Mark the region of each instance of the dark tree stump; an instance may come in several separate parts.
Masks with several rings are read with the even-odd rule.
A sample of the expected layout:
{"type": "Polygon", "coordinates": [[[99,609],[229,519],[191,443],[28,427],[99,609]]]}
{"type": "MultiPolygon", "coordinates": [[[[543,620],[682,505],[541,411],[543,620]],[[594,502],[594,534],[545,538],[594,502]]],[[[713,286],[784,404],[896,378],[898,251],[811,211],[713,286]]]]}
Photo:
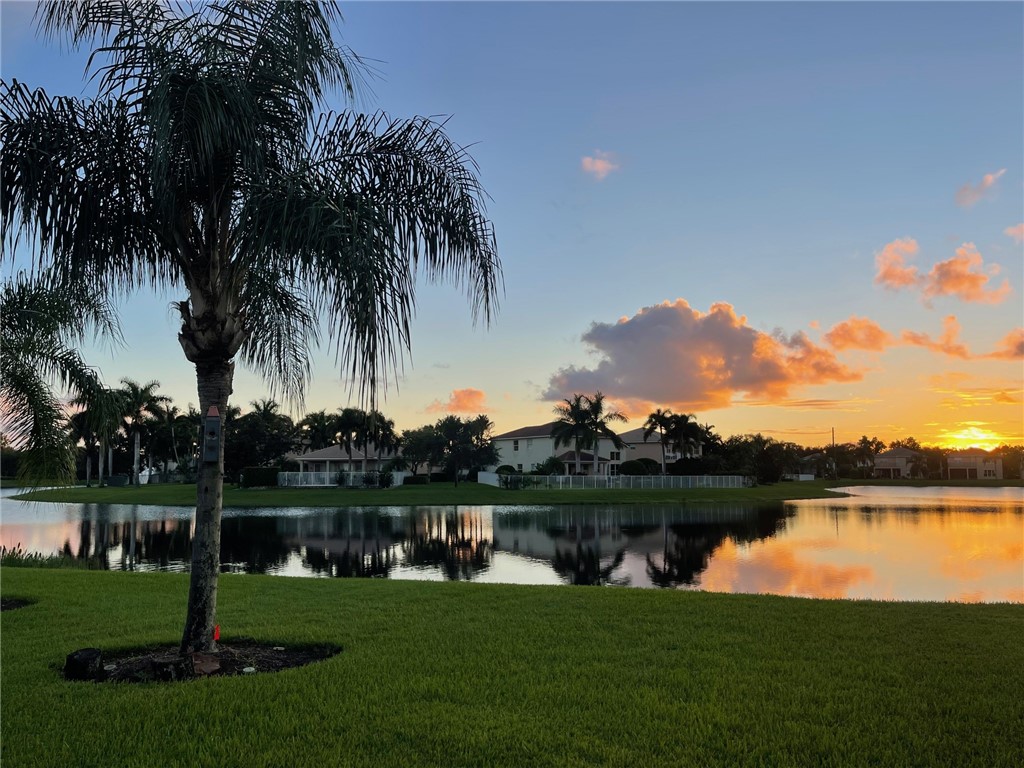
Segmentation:
{"type": "Polygon", "coordinates": [[[67,655],[63,673],[66,680],[97,680],[101,676],[102,662],[102,652],[96,648],[84,648],[67,655]]]}
{"type": "Polygon", "coordinates": [[[154,679],[162,681],[174,681],[190,679],[196,676],[191,656],[182,655],[155,656],[151,661],[151,666],[154,679]]]}

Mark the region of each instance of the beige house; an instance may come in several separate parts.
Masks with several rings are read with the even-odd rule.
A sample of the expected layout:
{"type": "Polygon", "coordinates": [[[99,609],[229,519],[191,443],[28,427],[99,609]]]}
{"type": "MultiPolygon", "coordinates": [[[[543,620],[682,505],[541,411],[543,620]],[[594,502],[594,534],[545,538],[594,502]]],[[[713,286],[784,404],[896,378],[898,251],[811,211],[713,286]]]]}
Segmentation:
{"type": "Polygon", "coordinates": [[[874,460],[873,477],[878,478],[885,478],[892,479],[913,477],[914,463],[924,455],[919,452],[906,448],[898,447],[878,454],[874,460]]]}
{"type": "Polygon", "coordinates": [[[977,448],[973,448],[960,451],[951,452],[946,454],[948,479],[1003,479],[1002,457],[977,448]]]}
{"type": "Polygon", "coordinates": [[[293,458],[299,463],[301,472],[370,472],[379,470],[389,459],[394,458],[394,454],[383,452],[379,465],[376,453],[376,448],[371,444],[368,448],[365,456],[360,449],[353,447],[351,462],[347,451],[340,445],[333,445],[323,449],[309,452],[293,458]]]}
{"type": "MultiPolygon", "coordinates": [[[[575,474],[575,446],[562,444],[556,448],[551,433],[556,421],[543,424],[525,427],[498,435],[493,438],[493,443],[499,454],[499,460],[495,466],[510,465],[522,472],[529,472],[553,456],[564,462],[568,474],[575,474]]],[[[598,475],[616,475],[625,452],[615,448],[609,439],[600,439],[597,449],[598,475]]],[[[584,474],[594,474],[594,455],[592,450],[580,450],[580,471],[584,474]]]]}

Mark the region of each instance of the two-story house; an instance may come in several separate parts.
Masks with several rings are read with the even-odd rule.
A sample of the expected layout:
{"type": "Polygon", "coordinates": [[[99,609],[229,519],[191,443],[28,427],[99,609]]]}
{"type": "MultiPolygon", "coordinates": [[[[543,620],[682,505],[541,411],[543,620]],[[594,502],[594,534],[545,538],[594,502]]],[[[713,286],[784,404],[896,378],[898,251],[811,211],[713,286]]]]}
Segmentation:
{"type": "Polygon", "coordinates": [[[1003,479],[1002,457],[977,448],[963,450],[946,453],[946,460],[949,479],[1003,479]]]}
{"type": "MultiPolygon", "coordinates": [[[[492,441],[499,454],[499,460],[495,466],[509,465],[523,472],[533,471],[540,464],[553,456],[564,462],[568,474],[575,474],[575,446],[562,444],[556,448],[551,433],[556,422],[552,422],[521,428],[495,436],[492,441]]],[[[610,439],[601,439],[597,448],[598,474],[604,475],[617,474],[617,466],[624,460],[623,451],[615,448],[610,439]]],[[[582,449],[580,453],[580,473],[594,474],[594,455],[591,449],[582,449]]]]}

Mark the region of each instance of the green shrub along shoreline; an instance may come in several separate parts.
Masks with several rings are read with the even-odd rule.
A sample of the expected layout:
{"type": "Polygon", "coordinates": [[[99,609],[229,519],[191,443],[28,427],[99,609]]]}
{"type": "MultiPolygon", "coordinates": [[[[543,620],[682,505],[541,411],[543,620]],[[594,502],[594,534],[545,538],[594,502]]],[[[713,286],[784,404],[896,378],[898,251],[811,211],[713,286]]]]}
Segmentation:
{"type": "Polygon", "coordinates": [[[0,568],[3,597],[27,600],[31,605],[4,613],[0,718],[3,766],[421,766],[483,766],[948,765],[1011,766],[1023,763],[1024,606],[840,601],[668,591],[358,580],[285,579],[260,576],[222,575],[218,616],[224,645],[243,636],[272,644],[338,643],[343,653],[324,662],[271,674],[166,684],[108,685],[65,682],[58,672],[67,652],[94,646],[107,652],[177,643],[187,599],[186,575],[0,568]]]}
{"type": "MultiPolygon", "coordinates": [[[[674,503],[721,501],[728,502],[776,502],[807,498],[833,498],[839,495],[828,489],[842,485],[867,484],[862,481],[816,481],[790,482],[736,489],[639,490],[556,490],[538,489],[508,490],[471,482],[402,486],[386,489],[306,488],[247,488],[225,487],[224,505],[231,507],[307,507],[431,505],[521,505],[674,503]]],[[[71,487],[29,491],[13,498],[37,501],[80,503],[110,503],[179,506],[194,506],[196,486],[187,484],[168,485],[159,484],[134,487],[71,487]]],[[[892,486],[913,486],[944,485],[954,487],[1022,487],[1021,481],[965,481],[957,482],[887,481],[892,486]]]]}

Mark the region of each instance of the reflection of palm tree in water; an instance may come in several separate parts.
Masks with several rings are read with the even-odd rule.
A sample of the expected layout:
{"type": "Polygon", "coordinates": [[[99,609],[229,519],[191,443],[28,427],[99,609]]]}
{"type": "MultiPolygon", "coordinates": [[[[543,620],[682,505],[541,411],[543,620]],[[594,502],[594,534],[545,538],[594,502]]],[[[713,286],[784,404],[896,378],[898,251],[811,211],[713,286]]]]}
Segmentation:
{"type": "Polygon", "coordinates": [[[353,578],[387,577],[394,565],[391,549],[376,550],[369,553],[353,552],[350,548],[339,554],[307,547],[304,562],[314,573],[323,573],[334,577],[353,578]]]}
{"type": "MultiPolygon", "coordinates": [[[[304,549],[303,564],[315,573],[344,578],[358,578],[387,577],[396,564],[393,549],[394,533],[390,518],[374,512],[370,514],[344,513],[331,524],[324,518],[320,545],[307,540],[304,549]],[[343,536],[336,537],[337,530],[336,526],[345,528],[343,536]],[[343,520],[343,527],[338,523],[338,519],[343,520]],[[340,549],[342,537],[344,549],[340,549]]],[[[294,551],[300,551],[301,547],[296,546],[294,551]]]]}
{"type": "Polygon", "coordinates": [[[572,585],[593,585],[616,584],[625,585],[629,579],[612,579],[611,574],[623,563],[625,551],[621,549],[617,551],[608,565],[602,566],[600,554],[592,547],[577,543],[575,548],[562,549],[556,548],[552,563],[554,570],[572,585]]]}
{"type": "Polygon", "coordinates": [[[466,516],[451,515],[427,516],[423,530],[419,530],[415,520],[412,524],[413,532],[403,544],[404,563],[413,567],[424,569],[435,568],[443,572],[449,581],[470,580],[478,573],[489,568],[493,549],[493,542],[483,537],[483,525],[479,515],[469,517],[468,526],[466,516]]]}
{"type": "Polygon", "coordinates": [[[664,548],[660,565],[652,555],[646,555],[648,577],[655,586],[666,587],[681,585],[694,586],[699,585],[701,575],[707,568],[711,557],[727,538],[738,544],[745,544],[773,537],[784,528],[787,514],[783,509],[766,508],[759,510],[749,518],[722,522],[681,523],[670,525],[664,524],[664,548]]]}

